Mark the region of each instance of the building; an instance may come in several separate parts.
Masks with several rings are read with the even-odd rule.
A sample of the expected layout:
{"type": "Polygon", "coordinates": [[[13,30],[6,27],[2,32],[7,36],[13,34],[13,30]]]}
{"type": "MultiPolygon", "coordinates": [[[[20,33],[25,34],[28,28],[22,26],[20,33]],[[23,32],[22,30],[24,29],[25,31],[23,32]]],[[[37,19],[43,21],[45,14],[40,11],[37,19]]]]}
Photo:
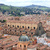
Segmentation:
{"type": "Polygon", "coordinates": [[[34,36],[35,35],[40,36],[45,33],[44,29],[41,22],[37,23],[39,22],[36,23],[32,22],[27,21],[29,22],[21,21],[9,20],[10,21],[6,22],[6,26],[3,27],[5,28],[3,32],[5,33],[3,34],[13,34],[19,36],[20,36],[23,31],[24,29],[25,31],[25,33],[29,36],[34,36]]]}
{"type": "Polygon", "coordinates": [[[14,48],[16,47],[17,50],[20,49],[18,50],[23,49],[23,50],[26,49],[27,50],[27,46],[32,45],[33,45],[37,44],[37,40],[38,39],[29,37],[24,33],[26,32],[22,33],[22,35],[20,37],[18,36],[6,35],[7,36],[2,35],[1,37],[3,38],[0,38],[0,49],[3,50],[14,50],[12,49],[16,50],[14,48]]]}
{"type": "MultiPolygon", "coordinates": [[[[1,20],[5,20],[6,19],[7,20],[4,27],[0,26],[3,28],[4,28],[3,31],[4,34],[8,34],[20,36],[24,29],[26,33],[28,36],[34,36],[35,35],[40,36],[45,33],[46,33],[47,30],[50,30],[49,26],[50,28],[50,26],[49,22],[50,24],[49,20],[50,22],[50,17],[47,17],[47,15],[25,15],[27,16],[17,17],[12,17],[14,16],[10,17],[11,16],[4,17],[0,17],[1,20]],[[46,28],[47,28],[47,29],[46,30],[46,28]]],[[[50,33],[50,32],[46,35],[49,36],[48,34],[50,33]]]]}
{"type": "Polygon", "coordinates": [[[46,33],[47,33],[46,35],[49,39],[50,37],[50,30],[47,30],[46,33]]]}

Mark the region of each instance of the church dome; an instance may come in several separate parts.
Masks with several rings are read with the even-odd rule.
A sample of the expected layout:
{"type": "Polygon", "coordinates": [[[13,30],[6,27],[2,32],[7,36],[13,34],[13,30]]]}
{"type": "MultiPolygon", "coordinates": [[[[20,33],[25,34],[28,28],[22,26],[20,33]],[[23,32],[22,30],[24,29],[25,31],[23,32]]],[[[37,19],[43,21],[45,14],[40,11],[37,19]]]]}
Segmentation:
{"type": "Polygon", "coordinates": [[[22,36],[24,35],[20,36],[19,41],[29,41],[29,37],[26,35],[22,36]]]}

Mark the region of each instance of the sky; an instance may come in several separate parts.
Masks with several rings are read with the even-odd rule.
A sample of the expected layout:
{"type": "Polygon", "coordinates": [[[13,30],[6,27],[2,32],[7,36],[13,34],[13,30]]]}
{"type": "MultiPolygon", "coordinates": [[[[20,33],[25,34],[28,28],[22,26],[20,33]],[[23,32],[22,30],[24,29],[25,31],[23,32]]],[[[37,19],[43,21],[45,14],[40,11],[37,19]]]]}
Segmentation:
{"type": "Polygon", "coordinates": [[[50,7],[50,0],[0,0],[0,3],[8,5],[17,6],[26,6],[34,4],[32,5],[38,5],[50,7]]]}

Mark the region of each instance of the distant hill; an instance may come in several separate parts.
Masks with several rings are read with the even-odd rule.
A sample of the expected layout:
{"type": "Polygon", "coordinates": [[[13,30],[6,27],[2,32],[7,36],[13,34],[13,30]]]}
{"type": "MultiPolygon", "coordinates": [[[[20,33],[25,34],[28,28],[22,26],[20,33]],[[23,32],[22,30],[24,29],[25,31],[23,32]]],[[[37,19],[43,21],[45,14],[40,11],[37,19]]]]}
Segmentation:
{"type": "Polygon", "coordinates": [[[35,5],[31,5],[29,6],[25,6],[31,8],[37,8],[35,7],[40,8],[49,8],[45,6],[35,5]]]}
{"type": "Polygon", "coordinates": [[[4,5],[5,4],[0,4],[0,5],[4,5]]]}
{"type": "Polygon", "coordinates": [[[24,7],[20,7],[10,6],[4,4],[0,4],[0,13],[1,11],[4,15],[7,11],[8,15],[13,16],[21,16],[25,15],[20,13],[23,12],[25,12],[25,14],[37,14],[41,14],[40,11],[45,11],[50,12],[50,8],[44,6],[32,5],[24,7]]]}
{"type": "Polygon", "coordinates": [[[25,7],[29,8],[34,8],[43,10],[48,11],[50,10],[50,7],[43,6],[37,5],[32,5],[28,6],[25,7]]]}
{"type": "Polygon", "coordinates": [[[0,4],[0,10],[4,15],[6,11],[7,13],[8,11],[8,15],[11,14],[11,16],[22,16],[24,15],[19,13],[24,12],[26,13],[24,14],[33,14],[33,10],[29,8],[24,7],[20,7],[10,6],[4,4],[0,4]]]}

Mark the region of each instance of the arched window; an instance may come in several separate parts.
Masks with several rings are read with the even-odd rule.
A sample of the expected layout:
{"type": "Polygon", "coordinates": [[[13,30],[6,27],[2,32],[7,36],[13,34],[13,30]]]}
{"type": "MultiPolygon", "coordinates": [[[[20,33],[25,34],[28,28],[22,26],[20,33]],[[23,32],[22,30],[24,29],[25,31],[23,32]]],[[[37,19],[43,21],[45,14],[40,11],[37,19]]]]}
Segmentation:
{"type": "Polygon", "coordinates": [[[18,26],[17,26],[18,28],[20,27],[18,26]]]}
{"type": "Polygon", "coordinates": [[[14,25],[13,26],[14,28],[14,25]]]}
{"type": "Polygon", "coordinates": [[[8,26],[9,26],[9,25],[8,24],[8,26]]]}
{"type": "Polygon", "coordinates": [[[23,46],[26,48],[26,45],[23,46]]]}
{"type": "Polygon", "coordinates": [[[28,25],[28,30],[30,28],[28,25]]]}
{"type": "Polygon", "coordinates": [[[35,30],[35,27],[34,28],[35,30]]]}
{"type": "Polygon", "coordinates": [[[30,33],[33,34],[33,32],[30,33]]]}
{"type": "Polygon", "coordinates": [[[27,33],[27,32],[26,31],[26,33],[27,33]]]}
{"type": "Polygon", "coordinates": [[[16,33],[16,30],[15,31],[16,33]]]}
{"type": "Polygon", "coordinates": [[[21,27],[24,28],[24,26],[21,27]]]}
{"type": "Polygon", "coordinates": [[[28,46],[30,45],[29,43],[28,46]]]}
{"type": "Polygon", "coordinates": [[[21,44],[20,47],[22,47],[21,44]]]}
{"type": "Polygon", "coordinates": [[[20,32],[21,32],[21,31],[20,30],[20,32]]]}
{"type": "Polygon", "coordinates": [[[10,31],[11,31],[11,30],[10,29],[10,31]]]}

